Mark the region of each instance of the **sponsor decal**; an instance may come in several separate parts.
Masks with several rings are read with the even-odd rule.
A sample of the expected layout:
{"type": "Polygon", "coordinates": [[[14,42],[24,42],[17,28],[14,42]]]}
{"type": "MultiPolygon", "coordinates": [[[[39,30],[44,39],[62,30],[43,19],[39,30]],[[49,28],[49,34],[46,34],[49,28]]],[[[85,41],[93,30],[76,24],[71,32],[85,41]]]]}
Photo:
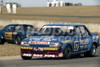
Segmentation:
{"type": "Polygon", "coordinates": [[[38,47],[40,48],[37,47],[34,47],[34,51],[43,51],[43,48],[38,47]]]}
{"type": "Polygon", "coordinates": [[[80,40],[80,44],[83,45],[88,45],[90,41],[90,39],[86,39],[84,40],[80,40]]]}
{"type": "Polygon", "coordinates": [[[28,43],[33,44],[42,44],[47,45],[51,43],[49,42],[37,42],[31,41],[28,43]]]}
{"type": "Polygon", "coordinates": [[[9,34],[9,35],[13,33],[11,32],[5,32],[5,34],[9,34]]]}
{"type": "Polygon", "coordinates": [[[32,54],[28,54],[24,53],[23,56],[32,56],[32,54]]]}
{"type": "Polygon", "coordinates": [[[21,47],[21,49],[28,49],[32,50],[34,48],[30,47],[21,47]]]}
{"type": "Polygon", "coordinates": [[[56,57],[56,55],[52,55],[44,54],[46,55],[40,54],[33,54],[34,57],[56,57]]]}
{"type": "Polygon", "coordinates": [[[58,50],[58,48],[44,48],[44,50],[58,50]]]}
{"type": "Polygon", "coordinates": [[[12,40],[12,32],[5,32],[5,39],[10,40],[12,40]]]}
{"type": "Polygon", "coordinates": [[[55,55],[44,55],[44,57],[55,57],[55,55]]]}
{"type": "Polygon", "coordinates": [[[33,54],[33,56],[38,57],[43,57],[43,54],[33,54]]]}
{"type": "Polygon", "coordinates": [[[13,32],[13,34],[17,34],[17,32],[13,32]]]}
{"type": "Polygon", "coordinates": [[[80,46],[80,49],[83,49],[84,47],[85,46],[80,46]]]}
{"type": "Polygon", "coordinates": [[[68,42],[72,43],[72,41],[70,40],[65,40],[67,41],[62,41],[63,44],[68,42]]]}

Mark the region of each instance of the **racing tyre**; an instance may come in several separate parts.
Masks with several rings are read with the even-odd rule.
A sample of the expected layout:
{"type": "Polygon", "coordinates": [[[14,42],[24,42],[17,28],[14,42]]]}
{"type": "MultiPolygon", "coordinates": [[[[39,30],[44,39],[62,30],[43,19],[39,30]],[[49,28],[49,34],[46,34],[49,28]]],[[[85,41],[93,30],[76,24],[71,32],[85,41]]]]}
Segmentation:
{"type": "Polygon", "coordinates": [[[88,57],[91,56],[89,57],[94,57],[96,53],[96,46],[93,44],[90,50],[91,51],[86,52],[84,55],[84,56],[88,57]]]}
{"type": "Polygon", "coordinates": [[[20,45],[21,43],[21,38],[18,36],[17,36],[14,41],[15,44],[20,45]]]}
{"type": "Polygon", "coordinates": [[[64,58],[69,59],[71,58],[71,48],[69,44],[65,49],[64,52],[64,58]]]}
{"type": "Polygon", "coordinates": [[[22,59],[25,60],[31,60],[32,58],[33,57],[28,57],[22,56],[22,59]]]}
{"type": "Polygon", "coordinates": [[[4,41],[0,39],[0,45],[4,45],[5,42],[4,41]]]}

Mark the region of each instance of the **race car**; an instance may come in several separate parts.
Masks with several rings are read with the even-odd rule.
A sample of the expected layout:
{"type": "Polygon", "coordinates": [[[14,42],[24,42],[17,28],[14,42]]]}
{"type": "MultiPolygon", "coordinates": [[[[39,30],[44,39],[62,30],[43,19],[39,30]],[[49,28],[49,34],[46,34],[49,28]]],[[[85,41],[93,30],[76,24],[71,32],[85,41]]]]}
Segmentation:
{"type": "Polygon", "coordinates": [[[92,33],[89,31],[85,25],[81,25],[69,24],[47,24],[43,26],[37,34],[35,32],[35,35],[27,38],[23,40],[22,39],[21,46],[21,55],[22,59],[26,60],[27,59],[32,59],[32,57],[46,57],[55,58],[59,58],[63,57],[68,59],[71,58],[72,55],[77,54],[84,54],[84,56],[95,56],[97,47],[99,46],[99,38],[98,34],[92,33]]]}
{"type": "Polygon", "coordinates": [[[27,37],[31,36],[32,33],[30,33],[35,31],[35,29],[32,25],[24,24],[11,24],[4,27],[4,28],[0,30],[0,44],[4,44],[6,42],[14,43],[18,45],[22,44],[21,43],[21,39],[22,40],[27,37]]]}

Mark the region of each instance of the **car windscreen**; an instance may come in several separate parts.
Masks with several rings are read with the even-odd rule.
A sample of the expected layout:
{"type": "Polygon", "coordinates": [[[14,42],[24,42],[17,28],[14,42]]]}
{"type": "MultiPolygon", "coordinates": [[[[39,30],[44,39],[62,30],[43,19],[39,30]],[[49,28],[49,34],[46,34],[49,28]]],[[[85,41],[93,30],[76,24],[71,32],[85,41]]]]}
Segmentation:
{"type": "Polygon", "coordinates": [[[42,33],[46,35],[67,35],[65,36],[70,35],[74,32],[74,27],[72,26],[44,26],[41,30],[42,33]]]}

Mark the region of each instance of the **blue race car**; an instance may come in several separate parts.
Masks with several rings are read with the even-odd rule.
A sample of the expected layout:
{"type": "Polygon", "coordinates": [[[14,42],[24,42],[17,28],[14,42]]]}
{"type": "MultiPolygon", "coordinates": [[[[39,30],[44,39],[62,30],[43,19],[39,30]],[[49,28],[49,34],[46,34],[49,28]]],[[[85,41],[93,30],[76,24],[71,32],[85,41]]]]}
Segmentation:
{"type": "Polygon", "coordinates": [[[32,33],[30,33],[35,31],[35,29],[32,25],[24,24],[11,24],[4,27],[4,28],[0,30],[0,44],[4,44],[5,42],[9,42],[14,43],[20,45],[22,39],[23,40],[25,38],[29,37],[32,33]]]}
{"type": "Polygon", "coordinates": [[[72,55],[75,54],[81,54],[81,53],[85,55],[83,56],[95,56],[96,52],[96,49],[99,45],[99,36],[97,34],[93,33],[90,32],[85,25],[81,25],[67,24],[46,24],[48,25],[44,25],[37,34],[35,32],[35,35],[30,37],[23,40],[22,39],[21,46],[21,55],[22,59],[30,59],[34,56],[35,57],[49,57],[56,58],[63,57],[68,59],[71,58],[72,55]]]}

